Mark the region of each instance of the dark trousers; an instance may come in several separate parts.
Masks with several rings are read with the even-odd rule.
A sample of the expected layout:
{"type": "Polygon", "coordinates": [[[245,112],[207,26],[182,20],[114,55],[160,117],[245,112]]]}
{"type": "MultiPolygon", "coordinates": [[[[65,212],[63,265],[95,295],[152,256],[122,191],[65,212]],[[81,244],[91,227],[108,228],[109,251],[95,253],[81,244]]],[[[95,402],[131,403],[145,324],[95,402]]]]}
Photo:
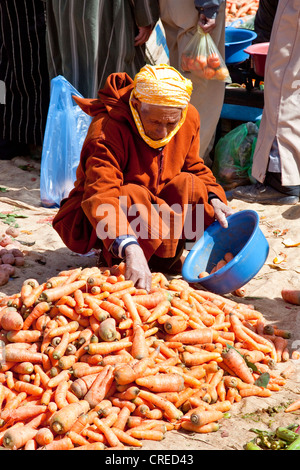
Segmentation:
{"type": "Polygon", "coordinates": [[[300,187],[299,185],[295,186],[283,186],[281,182],[281,173],[279,173],[267,172],[265,180],[265,184],[270,186],[282,193],[291,196],[300,196],[300,187]]]}

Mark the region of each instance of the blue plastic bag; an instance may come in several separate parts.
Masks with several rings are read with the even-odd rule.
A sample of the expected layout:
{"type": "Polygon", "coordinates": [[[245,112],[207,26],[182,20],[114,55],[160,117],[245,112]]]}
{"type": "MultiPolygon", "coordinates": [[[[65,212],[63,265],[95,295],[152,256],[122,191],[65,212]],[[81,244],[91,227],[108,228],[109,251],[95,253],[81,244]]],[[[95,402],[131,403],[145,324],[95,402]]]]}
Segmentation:
{"type": "Polygon", "coordinates": [[[41,202],[44,207],[59,207],[61,200],[67,196],[73,187],[80,158],[81,149],[91,121],[91,117],[84,113],[78,105],[73,101],[72,95],[83,97],[63,76],[58,76],[51,80],[51,90],[50,101],[46,125],[41,161],[40,192],[41,202]]]}

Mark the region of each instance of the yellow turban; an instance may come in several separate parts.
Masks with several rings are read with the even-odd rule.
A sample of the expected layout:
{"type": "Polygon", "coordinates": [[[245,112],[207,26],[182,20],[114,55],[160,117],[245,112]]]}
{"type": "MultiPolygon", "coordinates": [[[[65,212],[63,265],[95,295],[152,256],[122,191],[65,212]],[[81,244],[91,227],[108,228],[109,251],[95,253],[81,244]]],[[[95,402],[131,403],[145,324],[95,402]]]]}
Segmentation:
{"type": "Polygon", "coordinates": [[[145,141],[153,148],[159,148],[167,144],[176,133],[185,121],[187,110],[187,106],[190,100],[192,89],[192,82],[188,79],[184,78],[176,69],[166,64],[156,65],[157,66],[146,65],[136,75],[134,79],[134,88],[131,94],[130,101],[131,110],[136,124],[140,134],[145,141]],[[182,117],[176,128],[164,139],[158,141],[154,141],[145,135],[139,114],[132,105],[131,100],[133,96],[142,102],[152,105],[178,107],[183,107],[182,117]]]}

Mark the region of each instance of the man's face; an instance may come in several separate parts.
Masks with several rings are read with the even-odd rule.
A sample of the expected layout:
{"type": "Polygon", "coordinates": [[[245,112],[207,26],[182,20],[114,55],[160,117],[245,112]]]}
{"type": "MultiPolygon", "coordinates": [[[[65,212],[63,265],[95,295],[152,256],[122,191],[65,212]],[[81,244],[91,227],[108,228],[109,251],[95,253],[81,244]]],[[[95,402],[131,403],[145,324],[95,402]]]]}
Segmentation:
{"type": "Polygon", "coordinates": [[[140,117],[144,130],[145,134],[150,138],[155,141],[163,139],[175,129],[180,121],[182,116],[182,109],[173,107],[152,105],[142,103],[138,100],[134,100],[133,104],[139,113],[140,117]]]}

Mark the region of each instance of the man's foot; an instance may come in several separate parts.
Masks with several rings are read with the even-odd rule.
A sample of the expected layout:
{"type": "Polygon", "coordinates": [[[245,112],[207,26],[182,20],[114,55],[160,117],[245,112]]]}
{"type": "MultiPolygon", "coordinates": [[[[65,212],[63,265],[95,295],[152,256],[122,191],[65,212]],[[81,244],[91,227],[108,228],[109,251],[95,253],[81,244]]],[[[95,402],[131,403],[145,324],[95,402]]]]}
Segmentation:
{"type": "Polygon", "coordinates": [[[237,187],[230,191],[231,198],[236,199],[242,200],[247,202],[271,205],[293,205],[299,203],[299,197],[285,194],[276,190],[270,186],[265,185],[260,183],[256,183],[256,184],[244,186],[237,187]]]}

